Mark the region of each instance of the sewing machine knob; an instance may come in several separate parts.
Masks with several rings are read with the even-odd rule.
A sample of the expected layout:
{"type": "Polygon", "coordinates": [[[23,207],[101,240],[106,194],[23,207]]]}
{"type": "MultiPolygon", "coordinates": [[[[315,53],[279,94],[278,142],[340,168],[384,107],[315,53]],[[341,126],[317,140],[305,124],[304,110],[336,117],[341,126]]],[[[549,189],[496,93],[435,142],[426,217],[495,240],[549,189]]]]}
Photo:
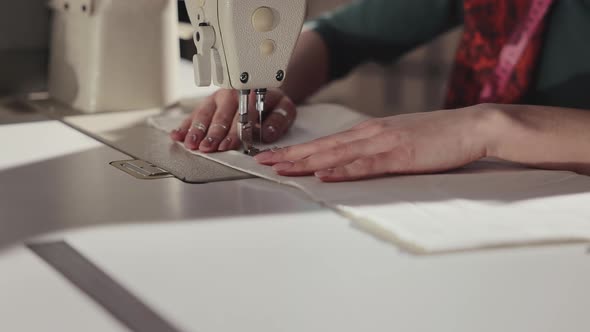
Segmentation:
{"type": "Polygon", "coordinates": [[[260,46],[260,51],[262,55],[269,56],[273,54],[275,50],[275,43],[273,40],[267,39],[265,40],[264,40],[260,46]]]}
{"type": "Polygon", "coordinates": [[[214,29],[210,26],[200,26],[196,31],[194,35],[194,39],[197,50],[197,54],[193,58],[193,62],[195,73],[195,82],[197,86],[208,86],[211,84],[212,70],[212,60],[211,56],[212,48],[215,43],[216,38],[214,29]]]}
{"type": "Polygon", "coordinates": [[[274,29],[275,25],[275,16],[273,10],[267,7],[259,7],[254,13],[252,17],[252,23],[255,30],[259,32],[268,32],[274,29]]]}
{"type": "Polygon", "coordinates": [[[219,53],[216,49],[212,49],[211,54],[211,59],[210,63],[212,64],[212,71],[213,83],[218,86],[223,86],[225,82],[224,81],[224,74],[222,61],[221,57],[219,53]]]}
{"type": "Polygon", "coordinates": [[[194,34],[194,41],[197,48],[197,53],[203,55],[209,52],[215,43],[216,38],[215,31],[211,26],[200,26],[194,34]]]}
{"type": "Polygon", "coordinates": [[[211,85],[211,62],[210,58],[196,53],[193,57],[194,74],[195,78],[195,84],[200,87],[205,87],[211,85]]]}

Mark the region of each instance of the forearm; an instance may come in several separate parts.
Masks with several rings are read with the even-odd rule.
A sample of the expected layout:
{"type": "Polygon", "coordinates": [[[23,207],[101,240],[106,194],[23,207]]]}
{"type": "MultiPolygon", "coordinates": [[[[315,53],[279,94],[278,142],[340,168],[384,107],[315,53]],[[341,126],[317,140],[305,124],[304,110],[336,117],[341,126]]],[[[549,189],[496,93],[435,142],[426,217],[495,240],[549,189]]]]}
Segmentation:
{"type": "Polygon", "coordinates": [[[324,85],[328,82],[329,63],[328,50],[326,45],[318,33],[308,30],[302,33],[293,54],[287,73],[287,77],[283,86],[281,89],[296,103],[300,103],[315,93],[324,85]]]}
{"type": "Polygon", "coordinates": [[[590,111],[572,109],[536,106],[506,105],[489,105],[476,112],[490,112],[482,115],[484,136],[487,136],[486,145],[487,156],[524,164],[529,166],[547,169],[568,170],[586,174],[590,174],[590,111]]]}

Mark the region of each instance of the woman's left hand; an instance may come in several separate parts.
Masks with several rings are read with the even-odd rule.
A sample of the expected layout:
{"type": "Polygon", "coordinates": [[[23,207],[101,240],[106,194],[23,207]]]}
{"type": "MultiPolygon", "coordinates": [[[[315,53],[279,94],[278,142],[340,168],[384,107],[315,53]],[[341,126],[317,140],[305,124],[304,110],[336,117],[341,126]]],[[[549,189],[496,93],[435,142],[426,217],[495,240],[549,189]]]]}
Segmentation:
{"type": "Polygon", "coordinates": [[[301,176],[313,174],[324,182],[350,181],[396,174],[409,174],[442,172],[463,166],[486,156],[488,148],[489,126],[485,125],[489,117],[484,114],[494,114],[493,109],[485,104],[462,109],[403,115],[367,121],[347,131],[326,137],[307,143],[290,147],[273,152],[266,152],[257,156],[256,160],[262,164],[271,165],[278,174],[286,176],[301,176]]]}

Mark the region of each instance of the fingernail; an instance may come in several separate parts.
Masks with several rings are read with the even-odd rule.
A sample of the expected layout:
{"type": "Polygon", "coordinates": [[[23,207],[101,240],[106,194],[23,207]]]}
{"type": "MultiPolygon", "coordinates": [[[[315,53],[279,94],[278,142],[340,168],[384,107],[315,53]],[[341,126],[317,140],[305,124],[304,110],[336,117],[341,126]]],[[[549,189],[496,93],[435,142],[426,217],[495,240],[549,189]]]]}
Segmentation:
{"type": "Polygon", "coordinates": [[[315,176],[319,178],[327,177],[333,174],[334,169],[326,169],[328,170],[323,170],[315,172],[315,176]]]}
{"type": "Polygon", "coordinates": [[[276,136],[277,132],[276,128],[271,125],[265,127],[264,133],[264,137],[266,141],[274,141],[276,136]]]}
{"type": "Polygon", "coordinates": [[[294,165],[294,163],[290,162],[282,162],[284,163],[280,163],[273,166],[273,169],[278,172],[283,171],[285,171],[292,168],[294,165]]]}
{"type": "Polygon", "coordinates": [[[209,137],[207,137],[202,143],[201,145],[206,148],[211,147],[215,141],[215,138],[209,137]]]}
{"type": "Polygon", "coordinates": [[[232,140],[231,138],[227,138],[220,144],[219,149],[219,151],[224,151],[228,150],[229,147],[232,142],[232,140]]]}
{"type": "Polygon", "coordinates": [[[274,154],[272,151],[265,151],[255,156],[254,158],[257,162],[261,163],[270,162],[274,154]]]}
{"type": "Polygon", "coordinates": [[[197,135],[195,134],[194,133],[191,137],[191,141],[194,143],[196,143],[198,139],[197,135]]]}

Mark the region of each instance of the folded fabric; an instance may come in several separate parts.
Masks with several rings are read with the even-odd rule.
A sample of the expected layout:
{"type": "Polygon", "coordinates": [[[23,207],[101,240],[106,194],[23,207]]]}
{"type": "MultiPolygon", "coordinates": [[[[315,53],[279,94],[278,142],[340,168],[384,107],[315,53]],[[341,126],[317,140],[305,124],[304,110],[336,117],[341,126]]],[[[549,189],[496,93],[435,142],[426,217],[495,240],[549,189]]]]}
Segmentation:
{"type": "MultiPolygon", "coordinates": [[[[559,242],[586,241],[590,238],[590,178],[569,172],[535,170],[493,161],[481,161],[459,170],[443,174],[412,176],[394,176],[348,183],[322,183],[314,177],[301,177],[289,178],[276,175],[271,168],[260,165],[252,158],[237,151],[210,154],[193,153],[245,172],[283,184],[299,188],[312,199],[348,217],[360,228],[370,232],[380,238],[389,240],[411,251],[419,253],[435,253],[483,248],[559,242]]],[[[315,105],[300,108],[294,128],[279,144],[285,146],[304,142],[347,129],[368,118],[343,107],[331,105],[315,105]]],[[[171,112],[148,119],[152,126],[168,132],[177,127],[186,115],[178,112],[171,112]]]]}

